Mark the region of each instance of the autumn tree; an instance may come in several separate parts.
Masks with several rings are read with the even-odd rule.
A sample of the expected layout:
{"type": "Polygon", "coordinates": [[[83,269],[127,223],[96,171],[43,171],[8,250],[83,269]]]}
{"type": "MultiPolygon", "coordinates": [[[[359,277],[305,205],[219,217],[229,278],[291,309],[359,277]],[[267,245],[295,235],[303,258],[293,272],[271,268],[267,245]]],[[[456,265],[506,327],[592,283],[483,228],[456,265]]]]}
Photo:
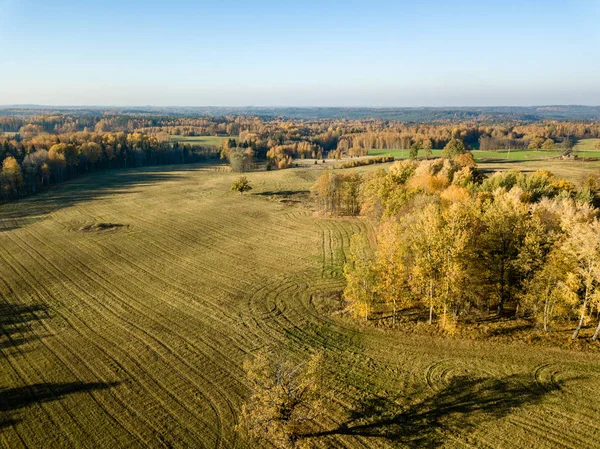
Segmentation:
{"type": "Polygon", "coordinates": [[[65,163],[69,170],[69,176],[72,176],[74,171],[75,166],[78,164],[79,158],[79,154],[76,147],[71,144],[57,144],[61,146],[62,152],[64,156],[65,163]]]}
{"type": "Polygon", "coordinates": [[[435,204],[429,205],[420,213],[416,222],[411,228],[412,250],[414,261],[412,272],[414,281],[413,286],[429,308],[429,323],[432,324],[434,310],[442,317],[442,327],[450,331],[464,304],[469,293],[470,271],[474,248],[472,246],[473,236],[477,227],[477,218],[471,205],[456,201],[445,207],[435,204]]]}
{"type": "Polygon", "coordinates": [[[365,235],[360,234],[356,234],[351,237],[349,251],[346,262],[344,266],[344,273],[346,280],[346,286],[344,290],[344,296],[350,304],[351,309],[355,316],[361,316],[366,320],[368,320],[371,307],[374,301],[376,277],[374,261],[373,255],[369,241],[365,235]]]}
{"type": "Polygon", "coordinates": [[[247,380],[252,393],[242,408],[238,428],[250,438],[259,441],[266,441],[278,448],[294,448],[304,446],[303,436],[316,429],[319,419],[325,412],[325,405],[322,383],[324,357],[322,353],[315,354],[306,362],[300,363],[261,351],[253,358],[244,363],[247,380]]]}
{"type": "Polygon", "coordinates": [[[311,190],[316,199],[320,211],[325,214],[331,214],[335,213],[337,203],[336,198],[338,194],[336,190],[334,174],[330,173],[329,171],[325,171],[316,181],[311,190]]]}
{"type": "Polygon", "coordinates": [[[453,159],[466,152],[467,151],[465,147],[464,143],[461,139],[453,138],[446,145],[442,151],[441,155],[446,158],[453,159]]]}
{"type": "Polygon", "coordinates": [[[43,185],[44,177],[42,172],[42,168],[48,159],[48,151],[41,149],[27,154],[22,163],[22,169],[29,184],[31,192],[35,193],[37,189],[38,179],[38,174],[41,179],[43,185]]]}
{"type": "Polygon", "coordinates": [[[355,173],[351,173],[349,174],[339,174],[335,175],[337,178],[337,187],[340,191],[339,199],[340,203],[339,207],[340,215],[346,215],[353,216],[358,215],[360,209],[359,194],[361,183],[361,178],[359,174],[355,173]]]}
{"type": "Polygon", "coordinates": [[[413,263],[411,273],[413,280],[412,287],[429,310],[429,325],[433,323],[434,310],[437,306],[438,290],[443,269],[443,259],[442,252],[439,246],[440,241],[439,234],[441,226],[440,216],[435,205],[423,209],[416,222],[410,228],[411,250],[413,257],[413,263]]]}
{"type": "Polygon", "coordinates": [[[1,178],[0,186],[6,199],[7,199],[14,195],[17,195],[21,186],[23,179],[20,165],[14,157],[10,156],[5,158],[2,164],[1,178]]]}
{"type": "Polygon", "coordinates": [[[321,212],[328,215],[356,215],[360,212],[359,191],[361,183],[361,178],[357,173],[345,174],[336,174],[325,171],[317,180],[311,189],[316,201],[318,207],[321,212]]]}
{"type": "Polygon", "coordinates": [[[241,148],[235,148],[230,151],[228,156],[232,171],[237,172],[246,172],[250,170],[252,166],[253,162],[253,151],[249,148],[245,149],[241,148]]]}
{"type": "Polygon", "coordinates": [[[549,150],[554,148],[554,142],[552,139],[548,138],[542,143],[541,148],[544,149],[549,150]]]}
{"type": "Polygon", "coordinates": [[[425,159],[429,159],[432,155],[433,154],[432,150],[433,146],[431,139],[427,139],[423,141],[422,146],[423,151],[425,156],[425,159]]]}
{"type": "MultiPolygon", "coordinates": [[[[573,340],[577,338],[592,306],[598,306],[600,299],[600,250],[600,222],[596,219],[591,223],[576,223],[570,231],[569,237],[565,240],[562,248],[565,253],[575,261],[574,266],[567,274],[566,286],[572,300],[576,303],[579,317],[577,326],[572,336],[573,340]]],[[[595,340],[600,332],[600,323],[594,335],[595,340]]]]}
{"type": "Polygon", "coordinates": [[[572,294],[568,291],[567,280],[567,274],[570,269],[570,260],[566,253],[559,247],[555,247],[548,255],[543,262],[539,270],[537,270],[531,280],[527,283],[523,298],[524,306],[531,311],[537,321],[542,324],[544,331],[548,332],[551,324],[557,317],[566,317],[576,301],[572,294]]]}
{"type": "Polygon", "coordinates": [[[419,150],[421,150],[423,146],[422,142],[416,142],[411,145],[409,153],[409,158],[415,160],[418,156],[419,150]]]}
{"type": "Polygon", "coordinates": [[[396,324],[398,306],[406,304],[405,303],[408,298],[408,286],[406,282],[407,267],[406,266],[406,246],[402,240],[402,234],[400,225],[393,219],[387,219],[380,225],[377,237],[376,266],[376,272],[377,280],[376,289],[378,293],[388,304],[392,306],[392,324],[396,324]]]}
{"type": "Polygon", "coordinates": [[[48,163],[50,170],[55,178],[59,181],[62,181],[63,177],[64,170],[66,166],[66,162],[64,154],[64,148],[63,144],[57,144],[52,146],[48,152],[48,163]]]}
{"type": "Polygon", "coordinates": [[[535,137],[529,142],[528,147],[528,149],[531,149],[536,150],[541,148],[545,141],[545,139],[541,137],[535,137]]]}
{"type": "Polygon", "coordinates": [[[519,189],[514,189],[508,192],[499,189],[485,206],[482,216],[483,229],[478,250],[483,270],[483,282],[489,296],[496,299],[498,315],[503,315],[506,302],[514,298],[520,284],[520,266],[516,262],[525,233],[524,225],[528,216],[528,206],[521,201],[519,189]]]}
{"type": "Polygon", "coordinates": [[[87,172],[89,166],[93,169],[94,169],[96,165],[101,159],[103,154],[102,151],[102,147],[98,143],[94,142],[89,142],[89,143],[82,145],[80,149],[80,153],[84,159],[84,164],[87,172]]]}

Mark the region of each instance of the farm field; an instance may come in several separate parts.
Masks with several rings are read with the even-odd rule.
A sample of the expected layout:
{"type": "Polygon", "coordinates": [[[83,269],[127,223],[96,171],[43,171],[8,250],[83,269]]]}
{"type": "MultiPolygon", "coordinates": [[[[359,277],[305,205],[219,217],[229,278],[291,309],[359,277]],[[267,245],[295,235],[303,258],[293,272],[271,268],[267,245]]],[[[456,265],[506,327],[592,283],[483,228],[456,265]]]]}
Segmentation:
{"type": "Polygon", "coordinates": [[[598,150],[597,146],[600,142],[600,139],[596,138],[589,139],[580,139],[574,147],[574,151],[592,151],[600,154],[600,150],[598,150]]]}
{"type": "MultiPolygon", "coordinates": [[[[545,160],[556,158],[561,155],[562,150],[542,150],[503,150],[493,151],[471,150],[476,162],[490,162],[490,160],[524,161],[545,160]]],[[[600,158],[600,150],[595,148],[596,143],[600,141],[600,139],[580,139],[573,148],[574,154],[581,158],[600,158]]],[[[408,158],[409,150],[389,150],[377,149],[369,151],[369,155],[378,156],[391,154],[397,159],[401,159],[408,158]]],[[[432,150],[434,157],[439,157],[442,150],[439,149],[432,150]]],[[[420,157],[424,153],[420,151],[420,157]]]]}
{"type": "MultiPolygon", "coordinates": [[[[558,176],[573,182],[577,183],[581,182],[585,175],[600,170],[600,161],[592,160],[585,161],[581,160],[561,160],[553,158],[533,160],[507,160],[479,159],[477,156],[477,151],[473,151],[476,160],[479,168],[489,173],[496,171],[519,170],[525,173],[530,173],[542,169],[550,171],[558,176]]],[[[389,151],[378,150],[369,152],[369,155],[378,155],[389,154],[389,151]]],[[[438,156],[441,150],[434,150],[434,156],[438,156]]],[[[374,167],[383,167],[391,164],[379,164],[374,167]]]]}
{"type": "Polygon", "coordinates": [[[169,137],[172,142],[188,143],[192,145],[205,146],[212,146],[219,147],[223,141],[231,138],[235,138],[235,136],[232,137],[228,136],[224,137],[218,136],[185,136],[171,135],[169,137]]]}
{"type": "MultiPolygon", "coordinates": [[[[498,159],[514,161],[520,161],[538,159],[547,159],[557,157],[561,153],[553,150],[548,151],[544,150],[535,151],[533,150],[512,150],[509,152],[506,150],[490,151],[472,150],[474,157],[477,162],[490,159],[498,159]]],[[[368,155],[386,155],[391,153],[395,158],[399,159],[408,158],[409,150],[371,150],[368,155]]],[[[442,150],[440,149],[434,149],[432,152],[434,157],[440,157],[442,150]]],[[[422,150],[419,155],[422,156],[422,150]]]]}
{"type": "Polygon", "coordinates": [[[503,171],[515,169],[519,170],[524,173],[532,173],[537,170],[543,169],[551,172],[560,177],[575,183],[580,183],[587,174],[600,170],[600,161],[565,160],[553,159],[552,160],[524,161],[485,161],[478,163],[478,167],[486,172],[503,171]]]}
{"type": "Polygon", "coordinates": [[[236,175],[209,164],[98,172],[57,186],[41,194],[0,206],[0,446],[8,448],[39,447],[148,447],[241,448],[250,447],[234,429],[239,410],[249,392],[241,364],[261,348],[273,348],[299,361],[318,349],[325,351],[329,412],[320,434],[305,437],[318,447],[382,448],[393,447],[478,447],[595,448],[600,437],[600,354],[524,345],[422,336],[362,325],[341,315],[342,266],[351,235],[360,231],[373,232],[366,220],[318,218],[306,204],[307,192],[321,172],[312,167],[246,174],[254,188],[249,194],[231,193],[229,187],[236,175]]]}
{"type": "MultiPolygon", "coordinates": [[[[491,159],[496,160],[523,161],[530,160],[548,159],[556,157],[561,154],[560,152],[551,150],[550,151],[542,150],[538,151],[528,150],[511,150],[509,153],[507,150],[491,151],[471,150],[476,161],[479,162],[486,161],[491,159]]],[[[408,158],[409,150],[370,150],[369,155],[375,156],[392,154],[397,159],[403,159],[408,158]]],[[[442,150],[440,149],[434,149],[432,152],[434,157],[440,157],[442,150]]],[[[420,150],[419,156],[423,157],[423,152],[420,150]]]]}

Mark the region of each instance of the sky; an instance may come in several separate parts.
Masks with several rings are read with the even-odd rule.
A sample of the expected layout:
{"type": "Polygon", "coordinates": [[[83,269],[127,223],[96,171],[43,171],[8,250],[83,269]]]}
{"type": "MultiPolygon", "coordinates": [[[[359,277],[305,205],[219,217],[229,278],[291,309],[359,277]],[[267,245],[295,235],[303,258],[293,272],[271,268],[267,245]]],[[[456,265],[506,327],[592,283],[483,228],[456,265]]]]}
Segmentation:
{"type": "Polygon", "coordinates": [[[0,105],[19,104],[125,106],[359,106],[382,107],[578,104],[600,105],[600,0],[411,1],[351,0],[245,1],[31,0],[0,0],[0,105]]]}

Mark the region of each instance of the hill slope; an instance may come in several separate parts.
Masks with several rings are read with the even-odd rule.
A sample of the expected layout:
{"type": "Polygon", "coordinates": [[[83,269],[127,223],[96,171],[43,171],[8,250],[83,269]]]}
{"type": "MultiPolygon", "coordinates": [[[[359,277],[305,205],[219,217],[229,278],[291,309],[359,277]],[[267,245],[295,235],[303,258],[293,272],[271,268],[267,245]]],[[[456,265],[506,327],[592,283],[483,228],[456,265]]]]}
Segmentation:
{"type": "Polygon", "coordinates": [[[210,166],[157,168],[102,173],[64,184],[27,200],[0,206],[0,304],[1,312],[0,362],[0,445],[6,447],[247,447],[234,430],[237,413],[248,392],[241,367],[245,358],[262,347],[272,347],[299,359],[316,349],[325,348],[332,413],[323,424],[323,434],[310,439],[323,447],[596,447],[600,431],[600,355],[532,347],[414,336],[367,327],[338,316],[344,252],[353,233],[371,229],[360,219],[322,219],[298,203],[318,174],[318,170],[300,169],[248,174],[255,190],[245,196],[228,192],[233,176],[210,166]]]}

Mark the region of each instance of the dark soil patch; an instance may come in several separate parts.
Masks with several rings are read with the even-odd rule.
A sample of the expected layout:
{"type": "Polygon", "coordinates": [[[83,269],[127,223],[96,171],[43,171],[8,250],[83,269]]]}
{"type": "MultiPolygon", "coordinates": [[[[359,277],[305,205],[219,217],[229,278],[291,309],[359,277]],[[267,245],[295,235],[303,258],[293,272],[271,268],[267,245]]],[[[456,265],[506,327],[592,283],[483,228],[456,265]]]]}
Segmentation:
{"type": "Polygon", "coordinates": [[[119,229],[124,227],[128,227],[128,225],[116,223],[96,223],[94,224],[90,224],[82,227],[78,230],[85,232],[96,232],[101,231],[114,230],[119,229]]]}

